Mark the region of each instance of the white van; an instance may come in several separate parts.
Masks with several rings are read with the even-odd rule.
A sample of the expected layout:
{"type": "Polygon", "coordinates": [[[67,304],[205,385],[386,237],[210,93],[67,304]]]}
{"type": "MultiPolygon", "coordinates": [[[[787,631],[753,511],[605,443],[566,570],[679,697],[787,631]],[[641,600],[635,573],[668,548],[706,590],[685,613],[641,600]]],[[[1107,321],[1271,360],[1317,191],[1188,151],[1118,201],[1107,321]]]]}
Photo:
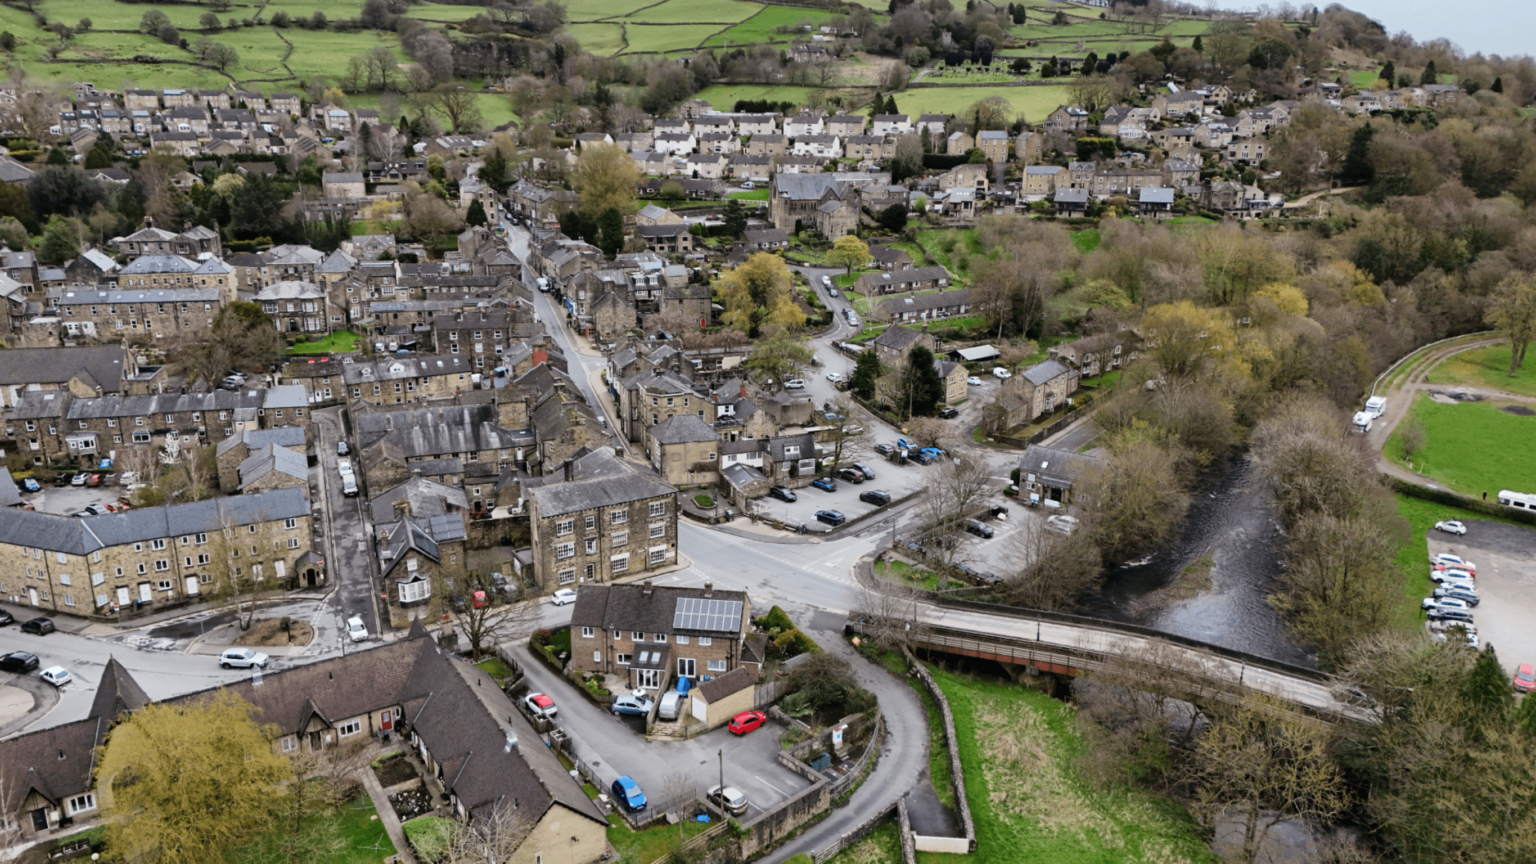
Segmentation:
{"type": "Polygon", "coordinates": [[[536,281],[539,292],[548,292],[549,288],[549,282],[547,278],[543,277],[538,277],[536,281]]]}
{"type": "Polygon", "coordinates": [[[1365,413],[1369,414],[1374,418],[1379,418],[1384,414],[1386,406],[1386,397],[1376,396],[1367,399],[1365,406],[1365,413]]]}
{"type": "Polygon", "coordinates": [[[658,710],[658,718],[664,720],[677,720],[683,698],[683,694],[676,690],[669,690],[662,696],[658,710]]]}
{"type": "Polygon", "coordinates": [[[1536,511],[1536,494],[1521,493],[1508,490],[1500,490],[1497,499],[1499,504],[1527,511],[1536,511]]]}
{"type": "Polygon", "coordinates": [[[355,497],[360,493],[356,482],[355,476],[351,474],[345,474],[341,476],[342,489],[344,497],[355,497]]]}
{"type": "Polygon", "coordinates": [[[1355,431],[1362,434],[1370,432],[1374,416],[1366,411],[1362,411],[1356,413],[1353,417],[1352,423],[1355,431]]]}

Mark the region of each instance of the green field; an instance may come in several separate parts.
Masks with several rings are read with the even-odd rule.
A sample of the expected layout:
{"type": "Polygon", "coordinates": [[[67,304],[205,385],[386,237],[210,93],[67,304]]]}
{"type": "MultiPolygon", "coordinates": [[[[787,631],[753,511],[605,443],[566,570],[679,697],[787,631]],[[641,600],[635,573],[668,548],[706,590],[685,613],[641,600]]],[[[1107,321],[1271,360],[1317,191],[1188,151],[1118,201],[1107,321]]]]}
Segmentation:
{"type": "Polygon", "coordinates": [[[1127,787],[1102,788],[1079,774],[1075,762],[1086,746],[1076,728],[1073,709],[1034,690],[931,670],[952,709],[969,802],[976,828],[977,852],[968,856],[918,855],[923,864],[971,862],[977,864],[1124,862],[1216,862],[1203,839],[1203,832],[1176,800],[1127,787]]]}
{"type": "Polygon", "coordinates": [[[817,88],[794,86],[755,85],[738,85],[716,84],[705,88],[697,93],[694,97],[704,99],[718,110],[730,111],[737,100],[761,100],[786,101],[803,104],[817,88]]]}
{"type": "Polygon", "coordinates": [[[1100,229],[1086,229],[1072,232],[1071,237],[1074,246],[1080,254],[1086,255],[1094,251],[1101,244],[1102,236],[1100,229]]]}
{"type": "Polygon", "coordinates": [[[1490,388],[1518,395],[1536,397],[1536,361],[1518,370],[1513,378],[1508,375],[1511,351],[1508,343],[1485,348],[1472,350],[1449,357],[1429,373],[1427,379],[1430,383],[1467,385],[1490,388]]]}
{"type": "Polygon", "coordinates": [[[765,188],[748,191],[736,191],[727,193],[727,198],[732,199],[761,201],[765,201],[769,200],[769,190],[765,188]]]}
{"type": "Polygon", "coordinates": [[[580,23],[567,25],[563,31],[575,38],[584,49],[593,54],[604,56],[610,56],[619,52],[625,47],[622,25],[611,23],[580,23]]]}
{"type": "Polygon", "coordinates": [[[1069,101],[1067,85],[1056,86],[1002,87],[941,87],[912,89],[895,94],[898,110],[906,114],[941,113],[952,114],[959,113],[977,101],[995,96],[1001,96],[1009,101],[1014,115],[1023,114],[1029,123],[1040,123],[1054,110],[1069,101]]]}
{"type": "Polygon", "coordinates": [[[308,342],[299,342],[289,347],[286,352],[291,355],[302,355],[334,353],[346,353],[354,350],[359,336],[350,330],[341,330],[333,332],[321,340],[308,342]]]}
{"type": "Polygon", "coordinates": [[[568,20],[573,22],[594,21],[620,17],[630,14],[644,7],[653,5],[657,0],[574,0],[566,5],[568,20]]]}
{"type": "Polygon", "coordinates": [[[410,17],[429,21],[450,22],[461,22],[482,14],[486,13],[485,7],[474,5],[450,5],[431,3],[424,3],[416,6],[408,6],[405,14],[410,17]]]}
{"type": "Polygon", "coordinates": [[[1379,77],[1380,70],[1361,70],[1348,73],[1348,79],[1356,88],[1370,88],[1379,77]]]}
{"type": "Polygon", "coordinates": [[[779,26],[794,26],[806,21],[818,23],[830,17],[831,13],[825,10],[807,9],[779,6],[765,6],[757,13],[729,30],[706,41],[705,46],[722,46],[766,42],[788,42],[793,36],[804,34],[789,34],[775,32],[779,26]]]}
{"type": "Polygon", "coordinates": [[[627,25],[628,48],[625,53],[658,53],[676,50],[691,50],[707,38],[722,29],[723,25],[712,24],[696,25],[677,24],[659,25],[647,25],[635,22],[627,25]]]}
{"type": "Polygon", "coordinates": [[[665,0],[658,5],[646,7],[627,16],[627,20],[651,23],[672,24],[690,24],[709,23],[734,24],[746,20],[763,9],[759,4],[732,0],[665,0]]]}
{"type": "MultiPolygon", "coordinates": [[[[1536,416],[1518,416],[1502,410],[1502,405],[1485,401],[1454,404],[1440,404],[1421,392],[1412,407],[1412,415],[1422,420],[1426,432],[1424,449],[1413,456],[1411,470],[1432,478],[1459,492],[1474,496],[1487,492],[1490,497],[1502,488],[1528,492],[1536,487],[1536,416]]],[[[1386,456],[1399,464],[1404,464],[1400,440],[1406,419],[1398,425],[1385,449],[1386,456]]]]}

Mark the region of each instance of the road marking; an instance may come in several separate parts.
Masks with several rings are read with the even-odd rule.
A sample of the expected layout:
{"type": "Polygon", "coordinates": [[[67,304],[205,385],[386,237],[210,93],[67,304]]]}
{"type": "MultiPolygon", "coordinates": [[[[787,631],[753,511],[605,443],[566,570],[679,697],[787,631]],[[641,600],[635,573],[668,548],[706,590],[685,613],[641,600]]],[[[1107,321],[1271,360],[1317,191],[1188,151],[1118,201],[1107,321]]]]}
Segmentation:
{"type": "Polygon", "coordinates": [[[788,796],[788,794],[763,778],[759,775],[753,775],[756,779],[783,795],[788,796]]]}

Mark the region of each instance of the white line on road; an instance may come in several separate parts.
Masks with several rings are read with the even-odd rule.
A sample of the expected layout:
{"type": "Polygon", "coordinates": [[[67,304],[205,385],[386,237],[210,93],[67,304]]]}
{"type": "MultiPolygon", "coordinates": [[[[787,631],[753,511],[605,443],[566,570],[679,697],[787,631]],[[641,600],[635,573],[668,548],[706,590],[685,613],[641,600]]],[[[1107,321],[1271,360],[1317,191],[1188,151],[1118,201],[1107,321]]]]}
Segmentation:
{"type": "Polygon", "coordinates": [[[763,778],[759,775],[752,775],[757,779],[780,794],[788,797],[788,794],[763,778]]]}

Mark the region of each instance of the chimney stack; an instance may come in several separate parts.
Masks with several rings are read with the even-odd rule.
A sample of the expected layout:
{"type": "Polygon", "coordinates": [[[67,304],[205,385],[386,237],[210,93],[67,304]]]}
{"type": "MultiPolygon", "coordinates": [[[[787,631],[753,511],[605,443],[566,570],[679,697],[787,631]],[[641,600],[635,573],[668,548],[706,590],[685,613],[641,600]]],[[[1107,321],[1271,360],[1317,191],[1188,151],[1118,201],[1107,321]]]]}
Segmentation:
{"type": "Polygon", "coordinates": [[[740,386],[739,394],[740,398],[746,398],[747,395],[746,388],[744,381],[743,381],[740,386]]]}
{"type": "Polygon", "coordinates": [[[706,581],[704,584],[704,598],[711,598],[713,585],[712,581],[706,581]]]}
{"type": "Polygon", "coordinates": [[[653,591],[652,586],[652,581],[648,579],[643,582],[643,595],[648,597],[652,595],[653,591]]]}

